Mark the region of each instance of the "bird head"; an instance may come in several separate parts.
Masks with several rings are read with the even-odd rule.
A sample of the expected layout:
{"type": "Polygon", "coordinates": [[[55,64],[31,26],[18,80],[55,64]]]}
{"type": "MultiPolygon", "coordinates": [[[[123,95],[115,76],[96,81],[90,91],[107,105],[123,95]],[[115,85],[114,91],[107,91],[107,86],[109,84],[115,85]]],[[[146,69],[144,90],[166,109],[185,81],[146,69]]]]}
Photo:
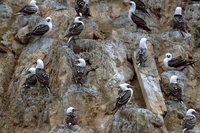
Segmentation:
{"type": "Polygon", "coordinates": [[[86,67],[86,62],[83,58],[79,58],[78,61],[80,62],[76,65],[82,67],[86,67]]]}
{"type": "Polygon", "coordinates": [[[170,83],[177,83],[178,77],[179,76],[174,75],[170,77],[170,83]]]}
{"type": "Polygon", "coordinates": [[[79,111],[73,107],[69,107],[66,112],[67,114],[74,113],[75,111],[79,111]]]}
{"type": "Polygon", "coordinates": [[[188,112],[187,110],[186,115],[196,115],[198,113],[193,109],[188,109],[188,112]]]}
{"type": "Polygon", "coordinates": [[[82,21],[82,17],[81,16],[77,16],[76,18],[75,16],[74,22],[78,22],[82,21]]]}
{"type": "Polygon", "coordinates": [[[52,22],[52,18],[51,17],[47,17],[45,20],[47,21],[45,22],[49,22],[47,23],[52,22]]]}
{"type": "Polygon", "coordinates": [[[131,85],[127,83],[122,83],[124,84],[120,84],[119,87],[120,89],[124,91],[130,89],[128,88],[133,88],[133,86],[131,86],[131,85]]]}
{"type": "Polygon", "coordinates": [[[147,45],[146,41],[147,43],[147,38],[141,38],[139,45],[140,48],[144,48],[147,49],[146,43],[147,45]]]}
{"type": "Polygon", "coordinates": [[[31,0],[30,3],[30,5],[36,5],[37,3],[37,1],[35,0],[31,0]]]}
{"type": "Polygon", "coordinates": [[[166,53],[165,56],[165,58],[172,59],[172,54],[170,53],[166,53]]]}
{"type": "Polygon", "coordinates": [[[29,68],[28,72],[32,73],[30,74],[35,74],[36,72],[36,68],[32,67],[30,68],[29,68]]]}
{"type": "Polygon", "coordinates": [[[180,7],[176,7],[174,14],[175,15],[182,15],[182,8],[180,7]]]}
{"type": "Polygon", "coordinates": [[[35,62],[37,63],[36,68],[39,68],[44,69],[44,64],[42,60],[40,59],[39,59],[35,62]]]}

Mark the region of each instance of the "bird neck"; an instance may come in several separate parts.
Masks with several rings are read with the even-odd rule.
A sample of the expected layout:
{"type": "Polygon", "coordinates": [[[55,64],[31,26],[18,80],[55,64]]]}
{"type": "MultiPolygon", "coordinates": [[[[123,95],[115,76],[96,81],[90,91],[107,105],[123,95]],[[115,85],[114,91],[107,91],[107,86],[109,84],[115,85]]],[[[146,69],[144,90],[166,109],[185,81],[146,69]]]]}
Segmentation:
{"type": "Polygon", "coordinates": [[[74,22],[77,23],[81,23],[84,27],[84,23],[83,22],[78,20],[79,21],[74,22]]]}
{"type": "Polygon", "coordinates": [[[168,62],[170,59],[169,58],[165,58],[163,61],[164,66],[167,68],[170,66],[168,66],[168,62]]]}

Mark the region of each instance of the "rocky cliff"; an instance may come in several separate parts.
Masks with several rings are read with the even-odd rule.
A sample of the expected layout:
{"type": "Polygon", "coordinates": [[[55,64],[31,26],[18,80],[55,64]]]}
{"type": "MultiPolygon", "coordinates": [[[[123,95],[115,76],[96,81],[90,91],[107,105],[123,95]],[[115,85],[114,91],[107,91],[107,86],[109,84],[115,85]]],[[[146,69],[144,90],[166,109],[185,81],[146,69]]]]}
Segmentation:
{"type": "MultiPolygon", "coordinates": [[[[73,20],[76,14],[74,7],[74,0],[38,0],[40,12],[36,15],[28,16],[17,16],[16,13],[20,8],[30,2],[27,0],[7,0],[0,4],[0,96],[0,132],[5,133],[62,133],[66,132],[97,133],[157,133],[170,132],[177,133],[182,132],[181,128],[181,123],[187,108],[194,108],[198,113],[200,110],[200,69],[200,62],[182,71],[166,71],[163,67],[162,61],[165,53],[171,52],[176,56],[180,55],[187,58],[196,59],[200,59],[200,2],[176,0],[143,0],[147,6],[151,16],[146,15],[136,10],[137,15],[144,19],[152,30],[151,34],[139,29],[137,31],[134,24],[129,20],[128,15],[129,5],[121,0],[90,0],[90,8],[92,17],[84,18],[85,28],[75,43],[67,45],[67,41],[64,37],[68,26],[73,20]],[[142,37],[147,37],[153,48],[153,54],[160,77],[161,77],[160,84],[167,108],[167,110],[163,116],[150,111],[146,106],[139,82],[135,72],[132,57],[142,37]],[[27,77],[26,71],[33,65],[37,59],[43,59],[45,64],[45,68],[49,75],[52,94],[50,96],[47,91],[40,86],[36,86],[26,90],[22,86],[27,77]],[[118,95],[118,85],[125,82],[129,83],[134,86],[134,93],[130,103],[124,108],[120,110],[114,115],[110,115],[110,112],[115,105],[115,101],[118,95]],[[87,80],[85,86],[79,89],[75,83],[73,75],[73,69],[71,60],[78,57],[85,58],[87,65],[87,80]],[[40,38],[24,38],[25,33],[48,16],[52,17],[53,25],[53,29],[49,34],[40,38]],[[184,89],[184,105],[168,97],[169,89],[169,77],[174,74],[181,76],[181,83],[184,89]],[[183,6],[183,14],[187,22],[187,30],[188,32],[184,38],[178,32],[173,30],[171,23],[176,6],[183,6]],[[70,105],[80,109],[77,115],[78,119],[78,125],[69,130],[65,124],[66,110],[70,105]]],[[[200,132],[200,112],[197,116],[197,122],[195,127],[191,132],[197,133],[200,132]]]]}

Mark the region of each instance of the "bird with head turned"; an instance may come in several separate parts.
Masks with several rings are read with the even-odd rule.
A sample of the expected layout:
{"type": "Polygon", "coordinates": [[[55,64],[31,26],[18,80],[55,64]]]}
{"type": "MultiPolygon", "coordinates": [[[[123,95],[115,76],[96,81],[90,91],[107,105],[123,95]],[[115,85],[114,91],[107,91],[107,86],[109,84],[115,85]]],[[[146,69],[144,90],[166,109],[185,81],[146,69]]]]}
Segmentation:
{"type": "Polygon", "coordinates": [[[190,130],[194,128],[197,120],[196,121],[196,116],[194,116],[198,113],[193,109],[188,109],[184,118],[182,124],[183,133],[186,131],[190,130]]]}
{"type": "Polygon", "coordinates": [[[170,89],[169,87],[170,94],[177,98],[178,101],[180,102],[184,101],[182,99],[182,89],[178,82],[179,79],[177,75],[173,75],[170,77],[170,81],[169,85],[170,89]]]}
{"type": "Polygon", "coordinates": [[[129,103],[131,99],[133,94],[133,89],[132,91],[133,86],[131,86],[131,85],[127,83],[124,83],[119,85],[120,91],[118,98],[117,97],[115,106],[112,111],[112,114],[114,114],[123,106],[129,103]]]}
{"type": "Polygon", "coordinates": [[[145,67],[145,64],[147,60],[148,56],[147,42],[147,38],[141,38],[139,45],[139,47],[136,53],[136,63],[138,66],[139,67],[140,66],[145,67]]]}
{"type": "Polygon", "coordinates": [[[77,118],[75,114],[76,111],[79,111],[73,107],[69,107],[69,109],[68,107],[66,112],[67,114],[67,118],[66,116],[65,121],[68,127],[70,127],[77,124],[77,118]]]}
{"type": "Polygon", "coordinates": [[[51,93],[49,85],[49,76],[47,72],[46,72],[44,68],[44,64],[43,60],[39,59],[37,59],[36,64],[37,62],[36,69],[36,75],[37,79],[43,87],[45,87],[49,93],[50,95],[51,93]]]}

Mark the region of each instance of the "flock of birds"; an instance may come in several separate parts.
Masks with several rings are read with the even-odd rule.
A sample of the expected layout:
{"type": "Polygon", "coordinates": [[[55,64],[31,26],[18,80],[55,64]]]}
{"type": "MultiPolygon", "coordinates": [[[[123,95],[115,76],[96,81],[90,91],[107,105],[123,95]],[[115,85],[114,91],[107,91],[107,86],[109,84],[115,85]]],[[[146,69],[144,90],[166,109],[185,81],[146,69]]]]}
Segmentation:
{"type": "MultiPolygon", "coordinates": [[[[86,17],[86,18],[91,16],[89,6],[89,0],[76,0],[75,4],[75,8],[77,15],[74,20],[74,22],[70,24],[65,37],[68,37],[68,43],[77,36],[85,29],[83,20],[82,22],[82,17],[86,17]]],[[[27,78],[24,84],[24,88],[29,88],[33,86],[38,82],[44,87],[48,90],[49,94],[52,94],[49,85],[49,78],[48,74],[45,70],[43,60],[39,59],[35,62],[37,63],[36,67],[32,67],[28,70],[31,74],[31,76],[27,78]]],[[[136,9],[141,11],[147,15],[150,16],[144,3],[140,0],[134,0],[126,2],[131,5],[128,14],[129,19],[133,21],[136,25],[136,27],[144,30],[150,33],[152,30],[148,27],[146,22],[135,14],[136,9]]],[[[123,106],[129,103],[133,95],[133,91],[132,88],[134,87],[127,83],[119,84],[120,92],[116,102],[115,106],[111,113],[114,114],[123,106]]],[[[187,60],[180,57],[176,58],[173,58],[171,53],[166,53],[163,62],[166,69],[171,70],[182,70],[188,66],[193,64],[197,61],[187,60]]],[[[141,38],[137,52],[136,57],[138,67],[147,67],[146,62],[148,58],[147,38],[141,38]]],[[[49,33],[52,29],[52,17],[47,17],[44,23],[36,26],[33,30],[26,34],[28,36],[42,36],[49,33]]],[[[182,15],[182,8],[177,6],[174,13],[173,22],[173,28],[179,30],[184,38],[184,32],[186,32],[185,27],[185,23],[184,19],[182,15]]],[[[170,89],[170,93],[180,101],[182,102],[182,90],[178,82],[178,78],[177,74],[170,77],[170,84],[169,82],[170,89]]],[[[189,130],[194,128],[196,122],[196,118],[195,114],[198,113],[193,109],[189,109],[186,114],[183,120],[183,131],[189,130]]],[[[78,84],[83,85],[85,81],[84,75],[85,75],[86,62],[83,58],[79,58],[74,66],[77,70],[77,74],[76,81],[78,84]]],[[[35,0],[31,0],[30,4],[23,7],[17,14],[20,15],[33,15],[37,13],[39,9],[35,0]]],[[[66,122],[68,126],[77,124],[75,113],[78,110],[73,107],[69,107],[67,110],[67,115],[66,122]]]]}

